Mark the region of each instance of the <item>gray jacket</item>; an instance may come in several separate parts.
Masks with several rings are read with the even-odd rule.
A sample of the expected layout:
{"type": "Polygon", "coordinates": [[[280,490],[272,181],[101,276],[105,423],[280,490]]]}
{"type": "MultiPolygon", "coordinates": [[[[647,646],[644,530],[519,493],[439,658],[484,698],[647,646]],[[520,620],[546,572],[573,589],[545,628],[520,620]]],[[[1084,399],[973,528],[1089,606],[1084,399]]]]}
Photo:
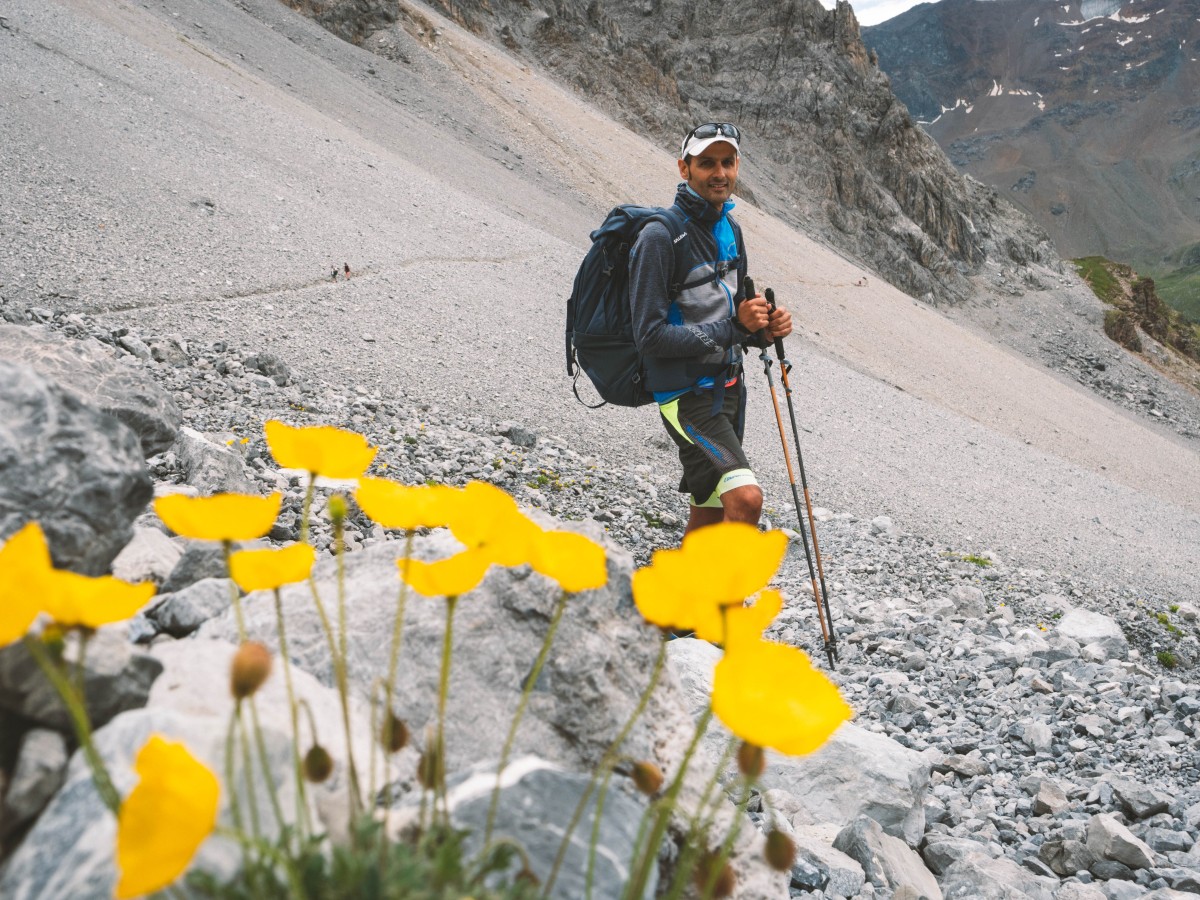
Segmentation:
{"type": "Polygon", "coordinates": [[[719,262],[721,255],[713,229],[725,213],[680,183],[674,206],[686,223],[682,240],[689,242],[685,256],[692,263],[689,272],[673,273],[675,252],[667,227],[656,221],[644,226],[629,256],[629,289],[635,341],[643,357],[649,391],[668,392],[695,387],[703,378],[723,378],[736,372],[742,357],[742,343],[760,343],[736,321],[736,309],[743,297],[741,286],[748,268],[740,227],[728,216],[740,253],[731,268],[719,262]],[[684,288],[673,296],[673,288],[684,288]]]}

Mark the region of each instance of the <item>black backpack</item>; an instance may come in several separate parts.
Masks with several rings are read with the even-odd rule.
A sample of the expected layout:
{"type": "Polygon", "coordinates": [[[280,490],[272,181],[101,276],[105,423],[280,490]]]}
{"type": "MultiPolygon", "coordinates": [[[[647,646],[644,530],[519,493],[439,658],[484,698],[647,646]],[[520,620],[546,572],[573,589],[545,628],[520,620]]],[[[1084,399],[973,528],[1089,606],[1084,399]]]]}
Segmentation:
{"type": "MultiPolygon", "coordinates": [[[[642,228],[651,221],[662,222],[670,234],[675,250],[673,280],[688,273],[683,213],[673,207],[668,208],[622,205],[613,209],[599,228],[591,233],[592,245],[579,267],[568,302],[565,333],[567,375],[573,377],[572,389],[577,399],[590,408],[598,408],[606,403],[633,408],[652,402],[654,396],[645,388],[642,361],[633,338],[632,317],[628,288],[628,262],[630,250],[642,228]],[[602,398],[600,404],[589,404],[580,397],[578,387],[578,370],[586,374],[602,398]]],[[[679,285],[672,281],[671,296],[679,294],[679,285]]]]}

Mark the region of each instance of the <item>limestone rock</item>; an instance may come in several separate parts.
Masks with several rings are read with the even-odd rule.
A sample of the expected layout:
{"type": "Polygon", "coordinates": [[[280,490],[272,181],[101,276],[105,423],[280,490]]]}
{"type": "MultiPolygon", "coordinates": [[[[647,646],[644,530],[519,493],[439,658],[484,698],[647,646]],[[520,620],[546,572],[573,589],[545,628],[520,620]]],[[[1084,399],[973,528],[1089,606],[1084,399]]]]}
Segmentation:
{"type": "Polygon", "coordinates": [[[132,523],[152,495],[140,445],[132,432],[116,419],[84,404],[76,395],[28,369],[0,361],[0,539],[6,539],[29,521],[38,521],[46,535],[55,565],[90,575],[104,574],[131,535],[132,523]]]}
{"type": "Polygon", "coordinates": [[[182,422],[182,414],[174,398],[148,375],[113,358],[110,351],[96,340],[76,341],[39,329],[0,324],[0,358],[27,368],[73,394],[86,405],[113,416],[129,427],[138,438],[145,458],[161,452],[172,444],[182,422]]]}
{"type": "Polygon", "coordinates": [[[1009,859],[1003,858],[994,859],[982,854],[970,854],[951,865],[942,877],[941,884],[945,900],[1054,900],[1058,883],[1057,879],[1039,876],[1028,871],[1009,859]]]}
{"type": "Polygon", "coordinates": [[[896,892],[905,887],[917,890],[915,896],[931,900],[942,900],[943,895],[933,874],[926,869],[918,855],[903,841],[885,833],[877,822],[865,816],[860,816],[840,831],[834,842],[834,847],[854,859],[862,866],[866,880],[877,888],[896,892]]]}
{"type": "Polygon", "coordinates": [[[248,476],[241,456],[223,445],[219,444],[191,428],[185,427],[180,430],[178,439],[173,448],[185,475],[186,483],[196,488],[204,495],[223,492],[258,493],[257,488],[248,476]]]}
{"type": "Polygon", "coordinates": [[[1155,854],[1146,844],[1134,835],[1111,814],[1100,814],[1092,817],[1087,824],[1087,847],[1095,856],[1120,862],[1134,869],[1152,868],[1155,863],[1155,854]]]}
{"type": "Polygon", "coordinates": [[[175,637],[182,637],[193,632],[206,622],[229,608],[232,602],[231,588],[235,589],[231,581],[225,578],[207,578],[173,593],[160,595],[158,604],[146,613],[147,618],[156,624],[159,630],[175,637]]]}
{"type": "MultiPolygon", "coordinates": [[[[101,726],[119,713],[144,706],[155,678],[163,670],[160,662],[140,651],[135,651],[129,643],[122,625],[101,628],[90,640],[85,657],[84,678],[86,705],[94,728],[101,726]]],[[[71,728],[70,719],[58,696],[22,643],[0,649],[0,706],[55,730],[66,732],[71,728]]]]}
{"type": "Polygon", "coordinates": [[[112,574],[116,577],[132,583],[151,581],[161,586],[167,579],[183,553],[179,545],[159,529],[145,526],[134,526],[132,538],[112,562],[112,574]]]}
{"type": "Polygon", "coordinates": [[[1082,647],[1098,643],[1105,649],[1109,658],[1124,659],[1128,654],[1128,642],[1119,624],[1109,617],[1086,609],[1071,609],[1059,621],[1055,629],[1057,634],[1075,641],[1082,647]]]}
{"type": "Polygon", "coordinates": [[[0,803],[0,838],[10,834],[36,817],[63,783],[68,761],[66,740],[60,733],[46,729],[36,728],[25,733],[21,743],[17,763],[0,803]]]}

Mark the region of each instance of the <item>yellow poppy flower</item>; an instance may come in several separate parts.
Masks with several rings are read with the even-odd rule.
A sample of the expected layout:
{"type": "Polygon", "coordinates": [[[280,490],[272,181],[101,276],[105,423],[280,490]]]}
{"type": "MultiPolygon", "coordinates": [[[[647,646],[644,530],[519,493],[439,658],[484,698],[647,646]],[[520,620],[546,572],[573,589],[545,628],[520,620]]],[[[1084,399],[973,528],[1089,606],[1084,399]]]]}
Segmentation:
{"type": "Polygon", "coordinates": [[[283,585],[304,580],[311,572],[315,559],[315,550],[311,545],[297,543],[283,548],[240,551],[231,554],[229,564],[231,578],[246,592],[275,589],[283,585]]]}
{"type": "Polygon", "coordinates": [[[277,420],[270,420],[265,423],[264,429],[268,446],[281,467],[302,469],[313,474],[331,478],[358,478],[365,472],[378,452],[378,448],[370,446],[365,437],[355,432],[331,426],[312,426],[294,427],[277,420]]]}
{"type": "Polygon", "coordinates": [[[765,589],[758,595],[754,604],[750,606],[734,606],[726,608],[725,613],[724,645],[727,649],[736,645],[753,644],[762,640],[762,634],[782,609],[783,597],[777,590],[765,589]]]}
{"type": "Polygon", "coordinates": [[[469,549],[487,554],[494,563],[505,566],[514,566],[530,562],[535,548],[543,533],[542,529],[522,514],[513,498],[501,489],[487,482],[471,481],[462,490],[462,496],[454,506],[449,524],[452,534],[469,549]]]}
{"type": "Polygon", "coordinates": [[[140,750],[135,765],[140,781],[122,804],[118,817],[116,857],[120,875],[116,890],[117,899],[142,896],[167,887],[186,869],[199,846],[215,827],[219,800],[219,783],[212,771],[193,757],[181,743],[171,742],[154,734],[140,750]]]}
{"type": "Polygon", "coordinates": [[[201,540],[224,541],[252,540],[266,535],[274,524],[282,502],[282,495],[277,492],[265,497],[233,493],[218,494],[207,497],[191,497],[181,494],[171,494],[154,500],[154,511],[169,529],[182,536],[201,540]]]}
{"type": "Polygon", "coordinates": [[[821,746],[841,723],[851,718],[852,710],[841,697],[835,685],[822,673],[814,668],[805,654],[796,648],[769,641],[736,641],[728,647],[714,674],[712,701],[713,711],[732,733],[749,743],[791,755],[807,754],[821,746]]]}
{"type": "Polygon", "coordinates": [[[606,554],[602,547],[583,535],[565,531],[549,531],[543,533],[535,548],[530,562],[535,571],[557,581],[566,592],[573,593],[603,587],[607,582],[606,554]]]}
{"type": "Polygon", "coordinates": [[[49,550],[40,526],[35,522],[30,522],[13,535],[0,549],[0,648],[23,637],[42,609],[40,601],[46,592],[46,585],[53,572],[49,550]]]}
{"type": "Polygon", "coordinates": [[[67,571],[56,570],[49,581],[47,593],[42,598],[43,609],[61,626],[96,629],[104,625],[129,619],[148,602],[155,592],[155,585],[151,582],[131,584],[110,576],[90,577],[67,571]]]}
{"type": "Polygon", "coordinates": [[[445,559],[430,563],[412,559],[400,559],[397,564],[402,578],[417,592],[426,596],[460,596],[474,589],[482,580],[493,561],[486,553],[476,550],[467,550],[445,559]]]}
{"type": "Polygon", "coordinates": [[[662,628],[693,629],[701,639],[720,643],[726,640],[721,613],[722,607],[735,607],[764,587],[778,568],[786,551],[787,537],[780,531],[760,532],[753,526],[743,523],[721,523],[689,532],[679,549],[655,551],[650,565],[635,571],[632,581],[634,600],[644,618],[662,628]]]}
{"type": "Polygon", "coordinates": [[[363,477],[354,493],[355,500],[367,516],[384,527],[410,530],[420,527],[440,527],[448,524],[455,506],[462,496],[463,490],[443,485],[406,486],[385,478],[363,477]]]}

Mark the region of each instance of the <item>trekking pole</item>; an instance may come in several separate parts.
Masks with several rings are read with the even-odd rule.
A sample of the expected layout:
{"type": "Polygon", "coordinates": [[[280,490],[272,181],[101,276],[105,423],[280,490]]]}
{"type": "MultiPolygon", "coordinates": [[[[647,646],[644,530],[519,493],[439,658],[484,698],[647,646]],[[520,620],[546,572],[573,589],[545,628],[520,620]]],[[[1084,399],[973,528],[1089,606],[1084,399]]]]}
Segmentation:
{"type": "MultiPolygon", "coordinates": [[[[836,639],[833,633],[825,583],[818,549],[816,553],[817,566],[814,570],[814,552],[817,548],[815,526],[812,516],[807,486],[804,480],[802,457],[799,453],[799,443],[788,375],[790,364],[785,358],[781,338],[774,341],[781,368],[781,380],[785,387],[793,433],[796,438],[798,456],[809,517],[809,528],[806,529],[794,471],[782,419],[782,415],[771,371],[772,361],[768,354],[768,345],[762,348],[759,357],[763,364],[782,446],[792,494],[808,567],[812,592],[824,641],[824,649],[832,669],[837,661],[836,639]],[[808,531],[812,532],[813,542],[810,550],[808,531]],[[818,571],[820,587],[818,594],[818,571]]],[[[753,282],[748,276],[744,281],[744,294],[747,299],[756,296],[753,282]]],[[[775,308],[774,291],[767,288],[766,297],[772,312],[775,308]]]]}

